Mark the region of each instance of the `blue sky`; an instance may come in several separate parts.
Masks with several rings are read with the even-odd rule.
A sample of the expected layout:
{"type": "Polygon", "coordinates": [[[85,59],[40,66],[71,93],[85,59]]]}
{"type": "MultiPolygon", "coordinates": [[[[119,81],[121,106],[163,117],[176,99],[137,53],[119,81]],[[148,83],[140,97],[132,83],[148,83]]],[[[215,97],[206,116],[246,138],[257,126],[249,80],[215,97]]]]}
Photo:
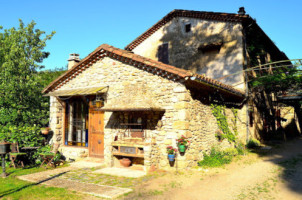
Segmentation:
{"type": "Polygon", "coordinates": [[[26,24],[33,20],[37,23],[36,27],[49,33],[54,30],[56,34],[47,44],[46,50],[52,54],[43,63],[47,69],[52,69],[66,66],[69,54],[74,52],[79,53],[82,59],[86,56],[101,44],[106,43],[119,48],[123,48],[134,39],[154,24],[168,13],[174,9],[236,13],[239,7],[244,6],[247,13],[256,20],[259,25],[275,43],[279,48],[287,54],[290,59],[301,58],[300,48],[302,45],[302,26],[301,13],[302,1],[298,0],[187,0],[114,0],[53,0],[49,1],[27,0],[0,0],[0,25],[5,28],[18,27],[18,19],[22,19],[26,24]]]}

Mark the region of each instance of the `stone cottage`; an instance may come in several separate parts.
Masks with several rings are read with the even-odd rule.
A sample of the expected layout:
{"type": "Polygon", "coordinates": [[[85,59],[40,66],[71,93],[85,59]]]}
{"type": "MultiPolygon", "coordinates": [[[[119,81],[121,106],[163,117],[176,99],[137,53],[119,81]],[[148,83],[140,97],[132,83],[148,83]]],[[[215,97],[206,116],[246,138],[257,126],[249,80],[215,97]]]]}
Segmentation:
{"type": "MultiPolygon", "coordinates": [[[[76,54],[72,54],[69,60],[69,70],[55,80],[43,90],[44,95],[50,96],[50,126],[54,133],[55,142],[61,143],[61,152],[67,157],[75,159],[82,157],[93,157],[104,158],[107,166],[119,166],[119,160],[125,157],[130,159],[133,164],[141,164],[148,168],[152,166],[165,169],[175,168],[167,159],[166,147],[170,145],[176,147],[176,139],[183,135],[189,138],[191,142],[184,154],[177,157],[176,166],[181,169],[194,166],[203,158],[203,153],[209,150],[217,141],[215,134],[218,129],[216,118],[213,116],[210,104],[214,102],[238,108],[238,115],[241,120],[237,122],[239,137],[244,139],[249,128],[246,123],[248,119],[246,100],[246,91],[245,76],[242,71],[247,66],[248,54],[246,50],[247,41],[244,30],[250,23],[259,31],[264,34],[262,39],[269,41],[269,47],[284,57],[285,55],[275,46],[258,26],[255,21],[243,13],[235,14],[174,10],[132,42],[124,50],[105,44],[101,45],[81,61],[76,54]],[[235,76],[226,77],[236,72],[235,76]]],[[[232,112],[227,109],[227,114],[232,112]]]]}

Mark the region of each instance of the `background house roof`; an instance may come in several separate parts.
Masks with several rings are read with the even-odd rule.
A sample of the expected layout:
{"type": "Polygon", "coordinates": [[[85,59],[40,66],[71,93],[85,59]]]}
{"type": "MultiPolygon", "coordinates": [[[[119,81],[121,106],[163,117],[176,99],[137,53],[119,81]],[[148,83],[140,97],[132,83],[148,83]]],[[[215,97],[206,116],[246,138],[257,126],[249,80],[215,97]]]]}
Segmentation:
{"type": "Polygon", "coordinates": [[[125,47],[126,50],[132,50],[136,47],[155,32],[163,26],[174,18],[179,17],[185,17],[202,19],[209,20],[225,21],[232,22],[242,22],[243,20],[250,19],[249,15],[243,15],[227,13],[213,12],[196,11],[188,10],[183,10],[175,9],[169,13],[150,28],[138,37],[125,47]]]}
{"type": "Polygon", "coordinates": [[[220,91],[243,98],[245,95],[241,91],[213,79],[203,76],[204,75],[195,74],[187,70],[182,69],[157,61],[134,54],[128,51],[116,48],[107,44],[103,44],[97,48],[90,54],[75,65],[69,70],[48,85],[42,92],[46,93],[50,92],[59,88],[75,77],[87,68],[91,66],[96,62],[104,57],[110,57],[133,66],[149,72],[154,74],[160,76],[170,79],[174,81],[191,82],[195,83],[201,87],[208,90],[214,88],[220,91]]]}
{"type": "Polygon", "coordinates": [[[241,23],[245,27],[250,27],[252,24],[259,34],[263,36],[264,41],[267,43],[268,47],[274,51],[274,55],[276,53],[280,60],[289,60],[287,56],[282,52],[279,49],[275,44],[258,25],[255,20],[250,17],[249,15],[243,14],[226,13],[214,12],[196,11],[175,9],[169,13],[150,28],[131,42],[131,43],[126,46],[125,49],[131,51],[135,48],[154,33],[159,29],[176,17],[184,17],[202,19],[206,20],[210,20],[230,22],[237,22],[241,23]]]}

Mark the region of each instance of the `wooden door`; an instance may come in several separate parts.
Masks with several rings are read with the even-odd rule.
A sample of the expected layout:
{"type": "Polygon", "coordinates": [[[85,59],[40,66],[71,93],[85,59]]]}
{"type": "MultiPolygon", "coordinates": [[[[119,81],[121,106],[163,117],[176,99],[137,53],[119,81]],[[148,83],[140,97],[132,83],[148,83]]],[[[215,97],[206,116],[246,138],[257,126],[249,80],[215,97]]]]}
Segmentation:
{"type": "Polygon", "coordinates": [[[102,111],[97,110],[93,107],[90,107],[89,110],[89,127],[88,131],[89,137],[89,156],[92,157],[103,157],[104,155],[104,112],[102,111]]]}

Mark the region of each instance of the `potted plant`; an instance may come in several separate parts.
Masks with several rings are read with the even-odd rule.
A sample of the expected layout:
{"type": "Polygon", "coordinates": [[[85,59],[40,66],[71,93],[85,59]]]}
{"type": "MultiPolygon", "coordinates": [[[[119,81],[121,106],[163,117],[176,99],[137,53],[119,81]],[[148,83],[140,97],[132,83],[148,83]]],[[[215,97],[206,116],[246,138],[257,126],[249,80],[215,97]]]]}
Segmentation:
{"type": "Polygon", "coordinates": [[[175,159],[175,155],[177,151],[177,149],[172,147],[173,146],[168,146],[167,149],[168,157],[169,161],[173,162],[175,159]]]}
{"type": "Polygon", "coordinates": [[[177,140],[179,150],[181,153],[185,152],[187,144],[191,142],[187,139],[188,138],[183,135],[178,139],[177,140]]]}
{"type": "Polygon", "coordinates": [[[41,132],[43,135],[47,135],[51,129],[48,127],[43,127],[45,128],[41,128],[41,132]]]}

